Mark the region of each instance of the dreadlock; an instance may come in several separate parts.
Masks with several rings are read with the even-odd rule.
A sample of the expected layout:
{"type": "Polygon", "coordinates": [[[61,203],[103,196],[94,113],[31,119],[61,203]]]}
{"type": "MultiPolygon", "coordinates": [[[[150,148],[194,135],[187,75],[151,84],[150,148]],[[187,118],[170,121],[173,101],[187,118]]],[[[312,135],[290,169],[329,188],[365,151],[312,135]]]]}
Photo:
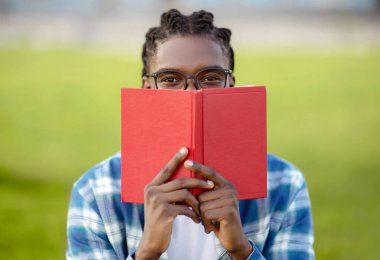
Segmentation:
{"type": "Polygon", "coordinates": [[[231,32],[228,28],[217,28],[213,23],[214,17],[212,13],[203,10],[195,12],[188,16],[181,14],[177,9],[171,9],[161,15],[160,27],[153,27],[149,29],[145,36],[146,40],[143,46],[142,56],[143,64],[143,68],[142,75],[144,76],[148,71],[148,65],[151,58],[155,55],[158,43],[162,43],[170,38],[170,37],[178,35],[183,36],[196,35],[209,37],[221,46],[222,50],[229,59],[229,66],[232,71],[234,68],[234,52],[230,44],[231,32]]]}

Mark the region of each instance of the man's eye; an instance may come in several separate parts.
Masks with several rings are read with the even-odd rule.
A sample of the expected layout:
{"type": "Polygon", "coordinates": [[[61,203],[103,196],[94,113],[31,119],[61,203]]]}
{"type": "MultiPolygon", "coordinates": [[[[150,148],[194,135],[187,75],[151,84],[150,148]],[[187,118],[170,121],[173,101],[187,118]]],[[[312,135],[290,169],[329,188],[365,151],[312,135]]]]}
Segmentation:
{"type": "Polygon", "coordinates": [[[211,75],[206,75],[204,76],[199,80],[203,83],[218,83],[222,81],[223,81],[223,77],[222,77],[218,75],[213,74],[211,75]]]}
{"type": "Polygon", "coordinates": [[[203,82],[207,82],[220,81],[221,79],[221,78],[214,76],[210,76],[202,79],[203,82]]]}
{"type": "Polygon", "coordinates": [[[167,77],[160,79],[160,82],[163,83],[176,83],[180,82],[180,79],[173,77],[167,77]]]}
{"type": "Polygon", "coordinates": [[[158,77],[158,81],[160,84],[173,85],[180,84],[182,80],[182,77],[179,75],[175,73],[163,73],[158,77]]]}

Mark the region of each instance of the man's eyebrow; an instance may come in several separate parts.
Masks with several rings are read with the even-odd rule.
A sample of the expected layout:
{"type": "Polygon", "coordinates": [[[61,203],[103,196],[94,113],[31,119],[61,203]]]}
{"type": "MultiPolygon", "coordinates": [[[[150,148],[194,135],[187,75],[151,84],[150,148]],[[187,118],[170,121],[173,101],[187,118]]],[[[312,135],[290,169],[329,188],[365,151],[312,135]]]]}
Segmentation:
{"type": "MultiPolygon", "coordinates": [[[[222,66],[218,65],[213,65],[215,66],[210,66],[202,67],[196,70],[195,72],[196,72],[207,69],[225,69],[222,66]]],[[[165,68],[160,68],[155,72],[166,71],[179,71],[185,74],[184,71],[184,70],[176,68],[169,68],[163,67],[165,68]]]]}

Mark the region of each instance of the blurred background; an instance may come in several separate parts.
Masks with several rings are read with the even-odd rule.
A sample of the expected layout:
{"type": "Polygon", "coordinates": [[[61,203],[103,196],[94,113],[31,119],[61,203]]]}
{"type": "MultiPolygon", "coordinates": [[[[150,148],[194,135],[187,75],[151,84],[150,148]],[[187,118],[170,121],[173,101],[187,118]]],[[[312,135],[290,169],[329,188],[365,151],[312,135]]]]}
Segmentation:
{"type": "Polygon", "coordinates": [[[66,246],[66,217],[71,187],[81,174],[98,162],[120,150],[120,87],[141,87],[141,72],[140,51],[147,29],[158,24],[160,14],[173,6],[188,14],[195,10],[204,9],[214,12],[216,25],[233,29],[232,41],[236,54],[236,76],[238,85],[254,84],[268,86],[268,151],[290,161],[303,171],[308,183],[312,202],[315,227],[315,248],[318,259],[379,259],[380,253],[377,246],[380,236],[377,226],[380,216],[380,151],[379,147],[380,49],[380,0],[188,0],[184,1],[122,0],[0,0],[0,259],[63,259],[66,246]]]}

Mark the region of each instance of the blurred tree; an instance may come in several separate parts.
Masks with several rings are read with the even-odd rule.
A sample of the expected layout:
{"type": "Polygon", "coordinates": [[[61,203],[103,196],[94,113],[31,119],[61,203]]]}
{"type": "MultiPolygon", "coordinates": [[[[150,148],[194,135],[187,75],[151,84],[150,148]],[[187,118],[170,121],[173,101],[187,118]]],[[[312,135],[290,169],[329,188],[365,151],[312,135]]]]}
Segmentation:
{"type": "Polygon", "coordinates": [[[10,6],[9,1],[5,0],[0,0],[0,19],[4,19],[10,12],[10,6]]]}

